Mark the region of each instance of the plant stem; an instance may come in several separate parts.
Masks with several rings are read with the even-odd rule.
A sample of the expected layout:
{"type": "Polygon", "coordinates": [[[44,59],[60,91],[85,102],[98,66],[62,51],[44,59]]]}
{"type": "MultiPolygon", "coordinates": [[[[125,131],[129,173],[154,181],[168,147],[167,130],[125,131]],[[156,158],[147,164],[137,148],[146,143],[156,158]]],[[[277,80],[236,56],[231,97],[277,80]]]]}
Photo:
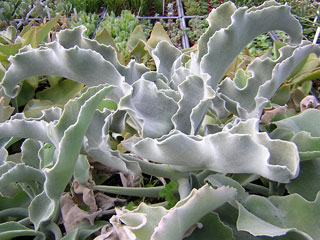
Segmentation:
{"type": "Polygon", "coordinates": [[[58,225],[56,223],[52,222],[51,222],[47,225],[43,227],[46,229],[46,230],[51,232],[51,234],[52,232],[56,240],[59,239],[63,238],[62,237],[62,234],[60,229],[58,225]]]}
{"type": "Polygon", "coordinates": [[[180,199],[183,199],[188,196],[191,190],[191,185],[190,187],[189,179],[187,178],[182,178],[178,179],[178,181],[179,185],[178,190],[180,197],[180,199]]]}
{"type": "Polygon", "coordinates": [[[15,208],[11,208],[5,209],[1,211],[0,212],[0,218],[3,218],[7,216],[14,217],[27,217],[28,215],[28,209],[24,208],[21,208],[17,207],[15,208]]]}
{"type": "Polygon", "coordinates": [[[102,191],[108,193],[120,195],[132,196],[143,197],[151,197],[158,198],[161,190],[165,189],[165,187],[164,186],[156,187],[141,188],[139,187],[120,187],[114,186],[96,185],[98,186],[94,186],[94,190],[97,190],[102,191]]]}
{"type": "Polygon", "coordinates": [[[244,186],[244,187],[248,189],[250,191],[254,193],[259,194],[265,196],[269,196],[270,194],[269,189],[265,187],[251,183],[249,183],[244,186]]]}
{"type": "Polygon", "coordinates": [[[277,186],[277,182],[271,181],[269,181],[269,195],[277,195],[277,188],[278,190],[277,186]]]}
{"type": "Polygon", "coordinates": [[[142,171],[143,172],[149,175],[154,176],[167,178],[174,179],[172,180],[177,179],[185,177],[189,176],[188,175],[187,173],[183,173],[173,170],[170,165],[166,164],[156,164],[141,160],[132,156],[126,155],[121,155],[125,158],[129,160],[138,162],[140,167],[142,171]]]}

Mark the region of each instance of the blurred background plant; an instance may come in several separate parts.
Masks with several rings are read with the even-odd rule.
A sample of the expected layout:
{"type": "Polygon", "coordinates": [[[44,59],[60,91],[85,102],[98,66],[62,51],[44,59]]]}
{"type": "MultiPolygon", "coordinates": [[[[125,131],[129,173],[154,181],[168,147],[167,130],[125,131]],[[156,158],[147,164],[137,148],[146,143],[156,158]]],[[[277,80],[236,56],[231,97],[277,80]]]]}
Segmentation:
{"type": "Polygon", "coordinates": [[[208,23],[203,17],[197,16],[188,20],[188,26],[185,30],[189,38],[191,45],[194,45],[198,40],[200,37],[206,30],[208,26],[208,23]]]}
{"type": "Polygon", "coordinates": [[[91,13],[95,13],[100,11],[103,6],[103,1],[101,0],[67,0],[72,4],[73,8],[77,8],[77,11],[83,11],[91,13]]]}
{"type": "Polygon", "coordinates": [[[98,32],[99,33],[105,28],[109,33],[114,40],[115,43],[117,47],[120,52],[125,50],[126,46],[126,44],[130,36],[134,29],[139,23],[139,21],[137,17],[131,13],[131,11],[126,10],[122,10],[120,17],[116,17],[116,14],[113,12],[107,14],[104,21],[102,22],[101,23],[99,27],[98,32]]]}
{"type": "Polygon", "coordinates": [[[99,16],[95,13],[87,13],[83,11],[78,12],[80,13],[74,14],[72,15],[70,25],[71,28],[82,25],[86,26],[87,30],[86,33],[87,37],[91,38],[95,32],[96,29],[99,22],[99,16]]]}
{"type": "Polygon", "coordinates": [[[209,13],[211,3],[206,0],[200,0],[196,1],[192,0],[182,0],[184,7],[185,11],[185,15],[205,15],[209,13]]]}
{"type": "Polygon", "coordinates": [[[181,40],[183,32],[182,31],[180,28],[180,19],[172,20],[174,19],[169,19],[166,21],[162,19],[161,18],[160,22],[164,28],[168,35],[173,45],[180,49],[182,49],[182,44],[181,40]]]}

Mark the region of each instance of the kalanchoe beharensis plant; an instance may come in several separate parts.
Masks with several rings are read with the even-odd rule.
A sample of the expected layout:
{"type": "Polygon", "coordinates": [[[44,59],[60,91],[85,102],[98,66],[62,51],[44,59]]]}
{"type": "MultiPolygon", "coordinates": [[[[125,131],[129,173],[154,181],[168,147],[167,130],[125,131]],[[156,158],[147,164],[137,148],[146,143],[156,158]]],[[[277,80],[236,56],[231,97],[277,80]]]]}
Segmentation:
{"type": "Polygon", "coordinates": [[[62,108],[56,107],[43,110],[41,116],[34,118],[26,117],[21,113],[0,124],[1,147],[0,164],[0,219],[0,236],[5,239],[17,236],[35,236],[39,239],[50,238],[61,239],[63,234],[59,225],[61,219],[67,232],[63,239],[84,239],[96,232],[98,239],[265,239],[272,237],[279,239],[316,239],[320,238],[319,225],[319,149],[320,133],[317,124],[320,114],[317,109],[308,109],[298,115],[273,122],[268,131],[260,132],[260,119],[265,107],[281,85],[310,54],[320,55],[320,47],[306,41],[302,41],[301,28],[298,22],[290,13],[290,9],[270,0],[260,7],[237,9],[233,3],[226,3],[211,12],[208,18],[209,27],[200,39],[197,53],[184,53],[166,41],[155,41],[147,45],[157,68],[154,72],[133,60],[126,66],[120,64],[112,47],[84,37],[82,27],[60,32],[56,42],[46,44],[37,49],[25,49],[9,59],[11,64],[1,83],[3,94],[13,98],[19,93],[19,85],[24,79],[34,76],[48,75],[61,76],[87,86],[62,108]],[[247,44],[257,36],[272,30],[286,31],[291,40],[290,44],[281,48],[279,57],[274,60],[256,58],[245,71],[239,70],[234,78],[224,76],[229,66],[247,44]],[[102,192],[122,195],[157,198],[165,186],[158,186],[147,188],[135,187],[135,181],[141,177],[142,173],[160,178],[163,184],[171,180],[177,181],[180,200],[174,207],[167,209],[164,203],[153,206],[142,203],[134,209],[113,208],[122,201],[107,196],[102,192]],[[96,175],[101,171],[105,174],[120,174],[123,186],[108,186],[96,175]],[[21,147],[21,153],[10,154],[9,147],[20,139],[25,139],[21,147]],[[114,147],[115,140],[121,141],[114,147]]]}

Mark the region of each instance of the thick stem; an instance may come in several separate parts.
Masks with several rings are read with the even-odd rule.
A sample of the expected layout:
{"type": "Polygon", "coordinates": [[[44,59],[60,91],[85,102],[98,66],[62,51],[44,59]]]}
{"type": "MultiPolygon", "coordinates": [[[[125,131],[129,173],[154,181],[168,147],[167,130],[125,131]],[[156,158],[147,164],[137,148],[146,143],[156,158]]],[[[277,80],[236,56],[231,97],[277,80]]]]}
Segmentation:
{"type": "Polygon", "coordinates": [[[18,208],[11,208],[5,209],[1,211],[0,212],[0,218],[3,218],[8,216],[13,217],[27,217],[28,215],[28,209],[24,208],[20,208],[16,207],[18,208]]]}
{"type": "Polygon", "coordinates": [[[269,194],[270,196],[275,195],[277,195],[278,188],[277,186],[277,182],[271,181],[269,181],[269,194]]]}
{"type": "Polygon", "coordinates": [[[154,176],[172,179],[176,179],[186,177],[189,175],[187,173],[183,173],[173,170],[170,165],[166,164],[156,164],[141,160],[132,156],[126,155],[121,155],[125,158],[129,160],[138,162],[142,171],[143,172],[149,175],[154,176]]]}
{"type": "Polygon", "coordinates": [[[114,186],[96,185],[98,186],[94,186],[94,190],[96,190],[104,192],[113,194],[130,196],[145,197],[151,197],[158,198],[159,196],[160,191],[164,189],[165,188],[164,186],[156,187],[149,187],[145,188],[135,187],[120,187],[114,186]]]}
{"type": "Polygon", "coordinates": [[[269,196],[270,194],[269,189],[260,185],[252,184],[253,183],[249,183],[244,186],[244,187],[249,190],[249,191],[253,193],[258,194],[265,196],[269,196]]]}
{"type": "Polygon", "coordinates": [[[180,196],[180,200],[186,198],[189,194],[191,190],[191,188],[190,183],[188,178],[180,178],[179,180],[178,178],[179,188],[178,186],[178,191],[180,196]]]}

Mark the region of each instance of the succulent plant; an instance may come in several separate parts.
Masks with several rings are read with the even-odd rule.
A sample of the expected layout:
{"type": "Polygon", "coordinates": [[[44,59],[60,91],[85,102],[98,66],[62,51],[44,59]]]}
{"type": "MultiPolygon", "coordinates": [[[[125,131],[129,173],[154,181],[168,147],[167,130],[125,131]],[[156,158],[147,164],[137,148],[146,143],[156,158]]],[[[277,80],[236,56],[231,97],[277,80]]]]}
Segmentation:
{"type": "Polygon", "coordinates": [[[2,213],[7,217],[14,220],[0,224],[3,236],[36,235],[40,240],[53,233],[59,239],[62,234],[58,225],[61,209],[63,222],[68,232],[64,238],[75,239],[84,238],[104,227],[96,239],[193,239],[249,239],[269,237],[303,239],[319,239],[319,157],[319,143],[320,133],[317,125],[320,115],[318,109],[309,109],[300,114],[275,121],[264,132],[260,120],[264,110],[285,81],[301,69],[301,65],[311,55],[320,56],[320,47],[302,39],[302,30],[300,24],[290,13],[290,8],[269,0],[259,7],[237,9],[233,3],[229,2],[212,11],[208,17],[209,27],[199,40],[197,52],[182,52],[167,41],[159,41],[156,32],[147,45],[138,41],[140,51],[148,51],[154,60],[156,69],[152,70],[134,60],[125,65],[120,64],[113,47],[84,37],[84,27],[59,32],[57,42],[47,43],[37,49],[26,48],[9,59],[10,65],[1,83],[3,94],[14,99],[20,91],[19,84],[25,79],[35,76],[47,75],[60,76],[85,85],[81,92],[62,107],[54,107],[43,110],[38,117],[27,117],[21,112],[0,124],[1,145],[0,172],[1,200],[12,210],[2,213]],[[115,208],[115,213],[110,219],[111,224],[98,216],[110,214],[110,205],[104,207],[108,197],[101,192],[134,196],[158,197],[165,186],[145,188],[134,187],[135,181],[141,177],[142,173],[157,177],[165,183],[167,179],[178,182],[179,202],[169,210],[162,206],[152,206],[141,203],[136,209],[115,208]],[[258,58],[251,62],[246,71],[239,69],[233,78],[225,75],[230,65],[253,38],[272,30],[286,31],[291,40],[289,44],[280,48],[276,59],[258,58]],[[92,182],[91,169],[97,164],[106,171],[120,174],[123,187],[109,186],[92,182]],[[13,156],[8,153],[8,147],[21,138],[26,139],[21,146],[21,154],[13,156]],[[79,193],[87,210],[80,209],[70,192],[79,193]],[[120,141],[115,148],[110,145],[120,135],[120,141]],[[306,190],[304,183],[313,186],[306,190]],[[21,211],[13,216],[13,209],[21,211]],[[8,202],[11,196],[15,201],[8,202]]]}

